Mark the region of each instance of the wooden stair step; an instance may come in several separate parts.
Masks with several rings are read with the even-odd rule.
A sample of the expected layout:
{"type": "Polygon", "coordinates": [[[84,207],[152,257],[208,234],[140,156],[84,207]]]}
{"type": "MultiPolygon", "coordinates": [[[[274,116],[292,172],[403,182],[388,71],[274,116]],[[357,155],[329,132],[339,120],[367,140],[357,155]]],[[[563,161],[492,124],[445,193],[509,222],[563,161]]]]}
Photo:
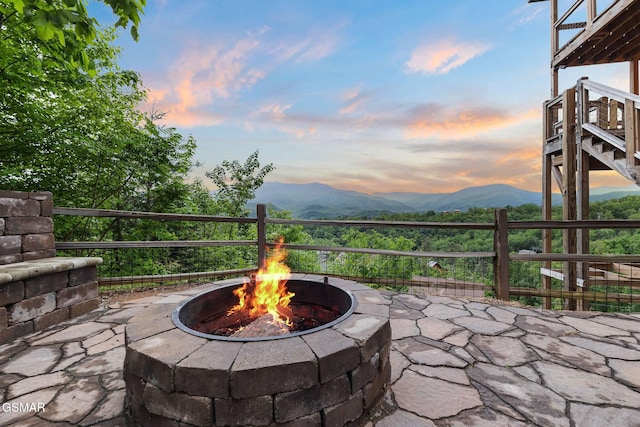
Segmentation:
{"type": "Polygon", "coordinates": [[[599,153],[603,153],[604,148],[603,146],[604,144],[600,142],[596,143],[593,143],[592,145],[593,149],[599,153]]]}

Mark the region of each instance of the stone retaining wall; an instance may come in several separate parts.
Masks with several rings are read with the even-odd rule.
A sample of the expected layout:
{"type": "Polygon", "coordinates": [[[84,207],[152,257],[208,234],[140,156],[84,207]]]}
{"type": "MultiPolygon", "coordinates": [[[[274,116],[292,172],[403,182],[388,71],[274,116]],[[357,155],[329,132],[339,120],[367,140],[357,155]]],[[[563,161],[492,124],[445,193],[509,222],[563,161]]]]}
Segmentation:
{"type": "Polygon", "coordinates": [[[0,344],[10,342],[18,337],[42,330],[53,325],[88,312],[98,307],[98,294],[97,265],[102,262],[102,258],[82,258],[56,257],[52,215],[53,211],[52,195],[48,192],[31,193],[0,190],[0,344]]]}
{"type": "Polygon", "coordinates": [[[23,192],[0,190],[0,265],[4,265],[18,262],[52,257],[56,256],[52,217],[53,207],[52,193],[48,192],[23,192]]]}

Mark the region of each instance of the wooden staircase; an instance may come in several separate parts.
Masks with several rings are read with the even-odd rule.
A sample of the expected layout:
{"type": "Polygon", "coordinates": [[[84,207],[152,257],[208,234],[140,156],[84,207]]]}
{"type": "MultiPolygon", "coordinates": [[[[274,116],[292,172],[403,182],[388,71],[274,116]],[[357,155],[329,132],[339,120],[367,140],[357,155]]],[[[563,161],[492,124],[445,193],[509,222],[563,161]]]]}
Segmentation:
{"type": "MultiPolygon", "coordinates": [[[[596,168],[592,166],[590,170],[607,169],[617,171],[619,174],[638,185],[640,185],[640,172],[637,165],[629,166],[627,163],[626,148],[620,145],[615,140],[613,141],[596,136],[583,137],[583,148],[594,160],[594,162],[598,162],[600,167],[596,168]]],[[[636,151],[634,155],[636,163],[640,158],[640,154],[636,151]]]]}
{"type": "MultiPolygon", "coordinates": [[[[635,184],[640,186],[640,152],[639,135],[640,81],[640,0],[528,0],[529,3],[548,3],[550,11],[551,71],[551,100],[545,102],[542,167],[543,220],[552,220],[552,182],[556,182],[562,194],[563,221],[585,220],[589,219],[589,201],[590,171],[607,170],[615,171],[635,184]],[[559,93],[559,71],[569,67],[612,64],[629,62],[629,93],[582,78],[571,88],[559,93]]],[[[551,262],[545,261],[542,267],[543,275],[542,288],[551,290],[551,279],[561,277],[564,289],[569,291],[588,290],[591,282],[598,282],[597,272],[585,262],[563,262],[562,272],[551,271],[551,262]]],[[[563,231],[563,253],[568,254],[589,254],[589,229],[568,229],[563,231]]],[[[552,230],[543,230],[543,253],[552,253],[552,230]]],[[[588,309],[588,303],[581,306],[575,299],[564,298],[566,309],[588,309]]],[[[544,308],[551,308],[551,298],[543,298],[544,308]]]]}
{"type": "MultiPolygon", "coordinates": [[[[640,163],[639,122],[640,96],[609,87],[583,78],[577,82],[576,86],[566,90],[560,95],[545,103],[543,155],[543,219],[551,219],[551,177],[555,180],[562,193],[563,203],[563,220],[589,220],[589,195],[590,171],[605,170],[615,171],[635,184],[640,186],[640,163]]],[[[565,262],[562,271],[552,270],[550,262],[545,262],[541,269],[544,289],[551,289],[551,278],[560,279],[564,284],[563,288],[570,291],[582,290],[587,292],[592,284],[608,284],[612,279],[603,280],[588,263],[565,262]]],[[[563,235],[563,252],[567,254],[589,254],[589,230],[564,230],[563,235]]],[[[588,309],[588,302],[565,299],[565,309],[588,309]]],[[[543,248],[545,253],[551,252],[551,232],[543,230],[543,248]]],[[[552,305],[547,297],[543,303],[546,309],[552,305]]],[[[637,281],[626,277],[635,287],[639,285],[637,281]]],[[[616,281],[620,282],[621,278],[616,276],[616,281]]]]}
{"type": "MultiPolygon", "coordinates": [[[[608,170],[615,171],[640,187],[640,146],[638,142],[640,96],[609,87],[586,79],[581,79],[574,88],[569,90],[569,95],[574,97],[569,106],[562,105],[565,94],[547,102],[545,106],[548,125],[546,129],[544,153],[551,156],[554,169],[552,173],[562,191],[564,183],[562,178],[563,172],[566,168],[566,141],[563,146],[563,133],[568,132],[574,133],[576,146],[588,155],[586,164],[574,166],[577,172],[582,167],[583,171],[608,170]],[[574,111],[565,111],[569,107],[574,111]],[[564,123],[569,119],[573,123],[564,123]]],[[[575,152],[575,162],[579,162],[579,152],[575,152]]]]}

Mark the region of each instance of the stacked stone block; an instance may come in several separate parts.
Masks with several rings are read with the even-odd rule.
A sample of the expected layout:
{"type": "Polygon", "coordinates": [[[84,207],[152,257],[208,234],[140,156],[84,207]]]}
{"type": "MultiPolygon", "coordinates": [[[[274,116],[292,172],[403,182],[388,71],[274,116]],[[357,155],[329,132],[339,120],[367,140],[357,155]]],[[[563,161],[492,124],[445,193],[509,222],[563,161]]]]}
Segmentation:
{"type": "Polygon", "coordinates": [[[97,265],[103,261],[99,258],[78,258],[56,257],[52,215],[53,211],[52,193],[44,192],[33,193],[9,191],[0,191],[0,344],[9,342],[21,336],[44,329],[53,325],[88,312],[98,307],[97,265]]]}
{"type": "Polygon", "coordinates": [[[127,410],[128,424],[134,426],[160,425],[227,426],[345,426],[364,418],[380,399],[389,380],[391,367],[389,357],[391,337],[388,304],[378,293],[358,283],[330,278],[332,285],[352,290],[360,308],[345,320],[329,328],[304,335],[267,341],[237,342],[210,340],[188,334],[172,324],[171,315],[178,303],[157,304],[139,314],[126,325],[125,379],[127,391],[127,410]]]}
{"type": "Polygon", "coordinates": [[[12,264],[18,262],[52,257],[56,256],[52,217],[53,209],[52,193],[48,192],[21,192],[0,190],[0,265],[12,264]]]}

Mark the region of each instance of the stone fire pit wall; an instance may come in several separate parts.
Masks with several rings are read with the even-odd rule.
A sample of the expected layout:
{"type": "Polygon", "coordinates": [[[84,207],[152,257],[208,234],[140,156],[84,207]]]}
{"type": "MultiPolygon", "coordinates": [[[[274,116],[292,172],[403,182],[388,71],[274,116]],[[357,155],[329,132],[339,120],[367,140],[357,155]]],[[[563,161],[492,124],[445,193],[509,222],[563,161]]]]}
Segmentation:
{"type": "Polygon", "coordinates": [[[52,215],[53,211],[52,193],[46,192],[32,193],[0,190],[0,344],[10,342],[18,337],[42,330],[52,325],[93,310],[98,307],[97,265],[103,261],[99,258],[67,257],[56,257],[52,215]]]}
{"type": "MultiPolygon", "coordinates": [[[[330,284],[352,292],[357,302],[356,311],[343,321],[329,328],[294,337],[273,340],[242,342],[211,340],[191,335],[177,328],[171,320],[171,314],[182,299],[168,297],[153,304],[130,320],[126,327],[126,351],[124,375],[127,394],[127,419],[130,426],[183,425],[208,426],[285,425],[308,426],[342,426],[366,416],[383,394],[390,377],[389,357],[391,337],[388,302],[376,291],[356,282],[330,278],[330,284]]],[[[196,293],[232,283],[242,283],[241,278],[201,286],[196,293]]],[[[292,279],[313,281],[322,286],[323,276],[293,275],[292,279]]]]}

